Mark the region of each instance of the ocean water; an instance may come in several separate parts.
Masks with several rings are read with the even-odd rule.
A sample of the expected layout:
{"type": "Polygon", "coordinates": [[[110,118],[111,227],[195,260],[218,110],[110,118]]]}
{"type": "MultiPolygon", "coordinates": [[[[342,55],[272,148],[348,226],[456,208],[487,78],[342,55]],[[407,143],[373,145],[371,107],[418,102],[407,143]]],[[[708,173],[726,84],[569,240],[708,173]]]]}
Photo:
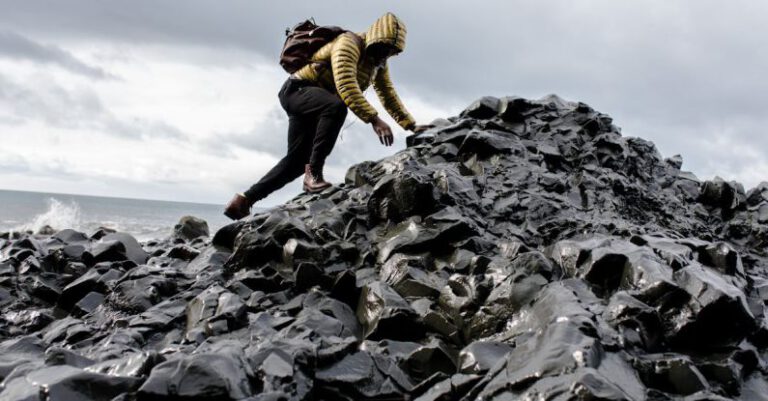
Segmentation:
{"type": "Polygon", "coordinates": [[[106,227],[131,234],[141,241],[166,237],[182,216],[190,215],[207,220],[211,233],[232,221],[223,215],[223,205],[103,197],[0,190],[0,232],[31,230],[35,232],[47,225],[57,230],[68,228],[91,234],[101,227],[106,227]]]}

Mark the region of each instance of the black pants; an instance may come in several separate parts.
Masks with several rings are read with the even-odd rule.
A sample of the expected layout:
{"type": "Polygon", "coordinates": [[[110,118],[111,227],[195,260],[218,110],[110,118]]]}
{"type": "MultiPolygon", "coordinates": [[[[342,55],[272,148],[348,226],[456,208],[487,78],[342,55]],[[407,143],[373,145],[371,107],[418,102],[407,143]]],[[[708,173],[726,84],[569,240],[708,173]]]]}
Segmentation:
{"type": "Polygon", "coordinates": [[[267,196],[303,174],[305,163],[321,168],[334,146],[347,114],[347,107],[339,97],[309,81],[299,80],[289,78],[280,89],[278,96],[282,107],[287,113],[289,120],[287,154],[260,180],[244,193],[249,200],[254,202],[267,196]]]}

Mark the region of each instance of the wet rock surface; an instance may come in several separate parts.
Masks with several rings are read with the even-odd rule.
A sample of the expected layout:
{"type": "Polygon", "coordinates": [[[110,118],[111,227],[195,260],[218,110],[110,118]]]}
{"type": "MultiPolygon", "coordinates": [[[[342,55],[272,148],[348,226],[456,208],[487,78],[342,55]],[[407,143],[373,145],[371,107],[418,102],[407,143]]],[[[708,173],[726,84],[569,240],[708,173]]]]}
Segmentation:
{"type": "Polygon", "coordinates": [[[537,100],[483,97],[456,117],[434,121],[435,128],[407,138],[407,148],[389,157],[351,166],[344,182],[317,194],[302,194],[287,203],[225,227],[210,237],[205,222],[187,215],[167,238],[140,243],[125,233],[101,231],[91,236],[72,230],[0,235],[0,400],[763,400],[768,399],[768,317],[768,182],[747,191],[740,184],[719,179],[703,182],[682,169],[682,157],[662,158],[650,141],[622,136],[610,118],[585,105],[550,96],[537,100]]]}

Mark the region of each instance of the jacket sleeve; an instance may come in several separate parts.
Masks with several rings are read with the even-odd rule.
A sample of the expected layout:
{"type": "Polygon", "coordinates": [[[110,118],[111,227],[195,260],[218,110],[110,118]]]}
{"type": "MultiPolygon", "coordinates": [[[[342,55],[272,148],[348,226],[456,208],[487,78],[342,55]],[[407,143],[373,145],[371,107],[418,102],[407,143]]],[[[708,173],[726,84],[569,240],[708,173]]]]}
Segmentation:
{"type": "Polygon", "coordinates": [[[360,52],[358,41],[353,37],[354,33],[344,33],[338,37],[332,50],[331,59],[331,64],[336,88],[341,98],[353,113],[366,123],[368,123],[378,114],[374,107],[366,100],[360,87],[357,78],[357,67],[360,56],[360,52]]]}
{"type": "Polygon", "coordinates": [[[403,129],[408,130],[412,128],[416,125],[413,117],[406,109],[396,92],[389,75],[388,65],[385,65],[378,70],[374,78],[373,83],[374,88],[383,106],[392,117],[403,129]]]}

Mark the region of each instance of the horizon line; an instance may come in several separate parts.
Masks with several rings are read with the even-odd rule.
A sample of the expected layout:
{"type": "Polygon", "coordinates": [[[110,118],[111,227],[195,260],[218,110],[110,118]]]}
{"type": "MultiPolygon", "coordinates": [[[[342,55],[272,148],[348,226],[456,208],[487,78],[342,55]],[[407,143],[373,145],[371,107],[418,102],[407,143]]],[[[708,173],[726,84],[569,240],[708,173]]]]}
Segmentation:
{"type": "Polygon", "coordinates": [[[73,193],[54,192],[42,191],[24,190],[16,189],[0,188],[0,191],[11,192],[17,192],[39,194],[86,197],[99,198],[129,200],[158,202],[175,203],[180,203],[200,205],[219,205],[218,203],[196,202],[161,199],[131,197],[115,196],[97,195],[73,193]]]}

